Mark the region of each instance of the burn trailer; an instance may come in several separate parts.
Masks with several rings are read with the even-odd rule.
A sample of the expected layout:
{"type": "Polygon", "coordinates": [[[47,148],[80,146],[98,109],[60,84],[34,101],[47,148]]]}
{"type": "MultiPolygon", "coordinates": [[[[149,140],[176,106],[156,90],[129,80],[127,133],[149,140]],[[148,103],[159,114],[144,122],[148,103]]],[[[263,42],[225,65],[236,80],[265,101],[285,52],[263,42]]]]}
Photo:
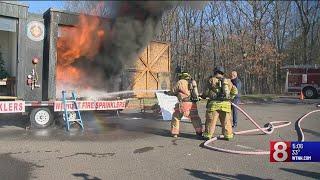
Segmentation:
{"type": "MultiPolygon", "coordinates": [[[[78,21],[78,14],[74,14],[49,8],[43,15],[28,13],[28,6],[14,2],[0,2],[0,50],[4,64],[4,68],[8,73],[7,77],[0,80],[0,113],[22,113],[30,116],[31,126],[39,128],[45,128],[51,125],[54,120],[54,114],[63,111],[64,107],[61,100],[57,99],[56,94],[56,83],[57,47],[56,47],[60,26],[74,26],[78,21]]],[[[97,101],[89,100],[77,101],[79,109],[83,111],[98,110],[119,110],[124,109],[126,105],[126,100],[113,100],[97,101]]],[[[70,109],[76,108],[71,104],[65,108],[70,109]]]]}

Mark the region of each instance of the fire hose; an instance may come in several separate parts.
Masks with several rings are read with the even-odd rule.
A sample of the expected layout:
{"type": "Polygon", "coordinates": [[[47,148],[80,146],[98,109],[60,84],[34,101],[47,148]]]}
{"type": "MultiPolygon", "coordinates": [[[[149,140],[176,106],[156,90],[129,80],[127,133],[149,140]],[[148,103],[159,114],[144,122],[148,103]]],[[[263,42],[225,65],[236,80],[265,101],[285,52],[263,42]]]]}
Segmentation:
{"type": "MultiPolygon", "coordinates": [[[[288,121],[273,121],[268,123],[266,127],[261,128],[252,117],[241,108],[235,104],[233,103],[232,102],[233,107],[234,107],[244,114],[257,128],[255,129],[234,132],[235,135],[247,134],[248,133],[254,132],[261,131],[266,134],[270,134],[269,135],[273,133],[274,129],[285,127],[290,125],[292,123],[288,121]]],[[[268,151],[243,151],[226,149],[208,145],[215,141],[225,136],[221,135],[220,136],[212,138],[213,139],[208,140],[204,143],[204,147],[213,150],[223,152],[236,154],[255,155],[267,155],[271,153],[268,151]]],[[[299,141],[303,142],[304,140],[304,134],[301,128],[301,123],[303,119],[304,119],[311,114],[316,112],[320,112],[320,110],[314,110],[307,113],[297,120],[298,130],[301,136],[301,140],[299,141]]]]}

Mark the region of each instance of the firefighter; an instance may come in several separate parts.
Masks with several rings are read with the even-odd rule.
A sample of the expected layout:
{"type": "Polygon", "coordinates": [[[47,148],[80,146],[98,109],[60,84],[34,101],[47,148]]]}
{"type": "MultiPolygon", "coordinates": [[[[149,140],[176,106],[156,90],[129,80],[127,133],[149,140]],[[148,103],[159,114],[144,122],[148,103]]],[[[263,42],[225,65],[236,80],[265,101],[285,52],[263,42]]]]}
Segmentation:
{"type": "Polygon", "coordinates": [[[221,123],[222,129],[222,133],[227,141],[233,138],[232,126],[231,121],[231,103],[230,101],[234,98],[237,93],[237,88],[232,84],[231,80],[224,77],[224,71],[223,67],[216,67],[214,70],[214,75],[208,79],[207,85],[203,94],[201,98],[209,98],[206,108],[206,115],[205,130],[203,134],[203,138],[207,140],[212,138],[215,130],[217,120],[219,118],[221,123]]]}
{"type": "Polygon", "coordinates": [[[192,80],[190,75],[186,72],[182,72],[177,74],[179,79],[170,92],[165,92],[165,94],[170,95],[177,96],[177,97],[179,101],[175,106],[175,107],[171,122],[171,134],[176,138],[178,137],[180,128],[180,121],[183,116],[184,116],[190,119],[198,137],[201,138],[202,136],[202,127],[201,120],[199,116],[196,102],[200,99],[198,93],[196,81],[192,80]]]}

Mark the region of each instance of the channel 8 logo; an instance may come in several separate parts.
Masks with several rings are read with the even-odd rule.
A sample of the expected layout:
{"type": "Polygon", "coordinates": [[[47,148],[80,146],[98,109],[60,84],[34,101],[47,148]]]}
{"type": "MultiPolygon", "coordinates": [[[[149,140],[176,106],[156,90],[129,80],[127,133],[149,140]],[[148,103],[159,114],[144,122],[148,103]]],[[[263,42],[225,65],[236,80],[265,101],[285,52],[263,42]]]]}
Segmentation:
{"type": "Polygon", "coordinates": [[[270,141],[270,162],[290,162],[291,160],[291,142],[287,141],[270,141]]]}

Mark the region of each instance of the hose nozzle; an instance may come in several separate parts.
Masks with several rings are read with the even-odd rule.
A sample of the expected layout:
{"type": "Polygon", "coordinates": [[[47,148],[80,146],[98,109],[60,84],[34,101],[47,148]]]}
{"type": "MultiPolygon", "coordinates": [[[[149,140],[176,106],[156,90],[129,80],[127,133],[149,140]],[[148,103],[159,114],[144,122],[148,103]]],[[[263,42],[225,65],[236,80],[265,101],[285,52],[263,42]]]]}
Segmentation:
{"type": "Polygon", "coordinates": [[[270,132],[273,131],[273,127],[274,128],[272,124],[270,123],[268,123],[263,126],[268,129],[266,130],[270,132]]]}

